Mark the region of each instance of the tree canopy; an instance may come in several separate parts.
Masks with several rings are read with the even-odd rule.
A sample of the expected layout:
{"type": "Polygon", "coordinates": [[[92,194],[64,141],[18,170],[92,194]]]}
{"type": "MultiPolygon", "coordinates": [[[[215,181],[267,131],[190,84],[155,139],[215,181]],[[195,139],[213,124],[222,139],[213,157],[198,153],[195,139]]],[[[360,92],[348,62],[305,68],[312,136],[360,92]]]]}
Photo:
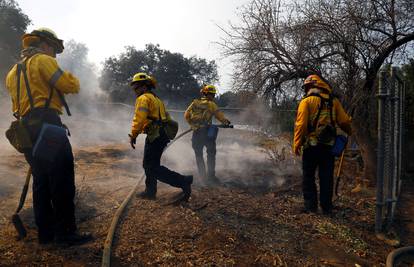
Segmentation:
{"type": "MultiPolygon", "coordinates": [[[[272,0],[253,0],[250,4],[244,7],[240,14],[242,21],[239,25],[230,24],[228,28],[223,30],[226,34],[221,43],[224,54],[236,59],[235,83],[234,88],[246,88],[272,99],[271,103],[276,103],[285,97],[296,98],[300,95],[300,81],[311,73],[320,74],[328,80],[338,95],[342,97],[353,118],[353,124],[356,136],[361,147],[365,163],[375,163],[375,137],[369,135],[365,129],[376,127],[372,114],[373,109],[366,106],[375,100],[375,82],[378,71],[384,63],[399,62],[405,56],[414,53],[409,42],[414,40],[414,21],[412,17],[414,6],[411,0],[369,0],[365,1],[353,0],[297,0],[292,2],[272,0]]],[[[365,174],[371,179],[375,176],[375,164],[369,164],[365,174]]]]}
{"type": "Polygon", "coordinates": [[[406,44],[414,39],[414,21],[412,17],[414,6],[410,0],[391,1],[383,0],[370,0],[366,1],[350,0],[299,0],[290,4],[286,4],[282,1],[268,0],[253,0],[240,14],[242,25],[230,25],[229,29],[224,29],[226,36],[221,43],[225,55],[236,58],[235,88],[249,88],[268,96],[285,93],[292,88],[284,86],[292,81],[297,81],[311,73],[323,74],[337,90],[350,97],[356,96],[355,89],[371,90],[377,72],[386,59],[393,61],[408,50],[406,44]]]}
{"type": "Polygon", "coordinates": [[[30,20],[27,15],[25,15],[14,0],[0,0],[0,70],[0,80],[3,81],[7,72],[13,64],[17,61],[19,57],[19,53],[21,49],[21,37],[25,32],[27,27],[30,23],[30,20]]]}
{"type": "Polygon", "coordinates": [[[111,57],[105,60],[100,79],[100,87],[111,96],[114,101],[131,102],[135,99],[131,90],[129,84],[134,74],[138,72],[144,72],[154,76],[158,83],[156,93],[165,100],[169,102],[169,106],[181,106],[191,101],[193,98],[198,96],[199,90],[203,83],[214,83],[218,81],[217,64],[213,61],[208,61],[204,59],[193,56],[188,58],[179,53],[173,53],[167,50],[162,50],[159,45],[147,44],[144,50],[138,50],[134,47],[130,46],[126,47],[126,51],[117,57],[111,57]]]}

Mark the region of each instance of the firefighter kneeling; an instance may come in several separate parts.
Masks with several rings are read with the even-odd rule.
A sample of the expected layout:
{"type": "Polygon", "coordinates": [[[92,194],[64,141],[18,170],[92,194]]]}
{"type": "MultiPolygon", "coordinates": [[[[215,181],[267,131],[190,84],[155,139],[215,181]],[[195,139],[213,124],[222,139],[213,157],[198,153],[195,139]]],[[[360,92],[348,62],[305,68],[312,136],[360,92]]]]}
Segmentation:
{"type": "Polygon", "coordinates": [[[344,110],[339,100],[332,95],[332,90],[328,84],[317,75],[311,75],[305,79],[303,87],[305,91],[306,95],[301,101],[298,108],[295,126],[293,151],[298,156],[303,149],[302,161],[303,175],[303,182],[302,186],[304,201],[304,212],[316,212],[318,206],[317,195],[317,191],[315,183],[315,174],[317,167],[319,170],[320,204],[324,214],[330,214],[332,210],[333,178],[335,157],[333,155],[331,149],[335,142],[337,126],[350,135],[351,133],[351,119],[344,110]]]}
{"type": "Polygon", "coordinates": [[[202,98],[194,100],[187,109],[184,116],[186,120],[193,130],[192,142],[192,146],[194,150],[199,174],[203,179],[208,178],[209,182],[217,184],[219,181],[215,174],[216,140],[218,131],[217,127],[212,125],[212,117],[215,116],[215,118],[225,125],[230,125],[230,122],[218,108],[214,101],[215,96],[217,92],[216,88],[212,85],[205,85],[200,91],[202,98]],[[203,149],[205,145],[207,152],[207,174],[203,156],[203,149]]]}
{"type": "Polygon", "coordinates": [[[156,96],[152,90],[156,87],[156,82],[154,78],[144,73],[138,73],[134,75],[131,85],[137,96],[135,107],[135,114],[132,123],[131,135],[129,134],[131,146],[135,149],[136,139],[140,133],[146,133],[147,135],[145,142],[143,164],[146,176],[145,184],[147,189],[136,196],[152,200],[156,198],[157,186],[157,179],[174,187],[182,188],[183,192],[181,200],[186,201],[190,198],[191,192],[191,185],[193,180],[193,176],[184,176],[165,167],[160,165],[161,156],[166,146],[175,136],[178,130],[178,124],[172,120],[170,116],[167,112],[163,102],[156,96]]]}

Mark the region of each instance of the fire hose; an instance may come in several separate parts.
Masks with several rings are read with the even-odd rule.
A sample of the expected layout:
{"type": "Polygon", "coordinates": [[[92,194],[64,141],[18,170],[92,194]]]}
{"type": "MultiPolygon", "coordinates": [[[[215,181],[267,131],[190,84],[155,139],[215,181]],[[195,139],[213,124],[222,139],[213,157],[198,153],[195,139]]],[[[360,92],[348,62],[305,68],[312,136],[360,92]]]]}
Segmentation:
{"type": "MultiPolygon", "coordinates": [[[[141,185],[141,181],[144,179],[145,175],[144,173],[139,179],[136,185],[130,192],[123,202],[121,204],[117,210],[113,218],[110,226],[108,232],[104,245],[103,251],[102,262],[101,267],[110,267],[110,261],[113,239],[118,222],[125,208],[128,204],[133,196],[141,185]]],[[[165,151],[175,142],[179,139],[194,130],[190,128],[178,135],[168,144],[164,150],[165,151]]],[[[234,125],[215,125],[216,127],[221,128],[234,128],[234,125]]]]}

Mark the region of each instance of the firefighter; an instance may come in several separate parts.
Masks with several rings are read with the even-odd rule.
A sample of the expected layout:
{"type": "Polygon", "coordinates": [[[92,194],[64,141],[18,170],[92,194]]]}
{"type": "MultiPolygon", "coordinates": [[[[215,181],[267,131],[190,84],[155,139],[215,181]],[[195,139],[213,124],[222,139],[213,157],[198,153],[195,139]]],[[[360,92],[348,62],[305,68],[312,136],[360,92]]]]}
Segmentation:
{"type": "Polygon", "coordinates": [[[335,141],[337,128],[341,129],[349,135],[351,135],[351,118],[347,114],[338,99],[333,96],[331,87],[320,76],[313,74],[306,78],[302,87],[305,91],[305,96],[301,101],[298,108],[295,126],[293,150],[296,155],[302,154],[303,181],[302,186],[304,202],[304,212],[316,212],[318,207],[317,192],[315,181],[315,174],[317,167],[319,170],[320,205],[324,214],[330,214],[332,210],[333,178],[335,157],[331,154],[331,149],[335,141]]]}
{"type": "Polygon", "coordinates": [[[133,119],[131,133],[129,134],[131,147],[135,150],[136,139],[139,134],[143,133],[147,134],[144,150],[143,167],[145,171],[146,177],[145,183],[146,187],[145,191],[138,194],[137,197],[152,200],[156,199],[157,187],[157,180],[182,189],[182,196],[181,200],[186,201],[190,198],[191,192],[191,185],[193,180],[193,176],[184,176],[165,167],[160,165],[161,156],[165,148],[175,134],[172,137],[169,133],[169,129],[166,125],[172,120],[165,107],[164,103],[155,94],[152,90],[156,87],[156,82],[155,78],[145,73],[138,73],[133,76],[133,80],[130,84],[136,94],[135,113],[133,119]]]}
{"type": "MultiPolygon", "coordinates": [[[[29,133],[29,137],[34,145],[41,129],[45,123],[57,126],[64,127],[60,117],[64,106],[69,115],[70,111],[64,98],[64,94],[75,94],[79,92],[80,85],[78,79],[71,74],[60,69],[55,58],[57,54],[62,53],[64,48],[63,43],[52,30],[45,28],[40,28],[22,36],[22,44],[21,61],[12,67],[6,78],[6,86],[12,98],[12,109],[15,116],[23,122],[29,133]]],[[[33,205],[35,220],[38,230],[38,243],[43,244],[49,243],[54,240],[58,242],[73,244],[81,244],[91,239],[91,235],[87,233],[78,233],[75,218],[75,210],[74,201],[75,191],[74,160],[70,143],[66,135],[53,160],[48,161],[32,156],[32,148],[25,152],[25,158],[32,168],[33,182],[33,205]]]]}
{"type": "Polygon", "coordinates": [[[216,152],[216,141],[218,128],[211,128],[213,115],[218,120],[225,125],[230,125],[230,122],[218,108],[214,100],[217,91],[214,85],[205,85],[200,89],[201,98],[193,100],[193,101],[187,109],[184,115],[185,119],[193,130],[192,142],[192,146],[195,153],[196,160],[199,176],[204,179],[206,178],[211,183],[215,184],[219,183],[219,179],[215,176],[216,152]],[[207,173],[203,157],[203,150],[206,146],[207,154],[207,173]]]}

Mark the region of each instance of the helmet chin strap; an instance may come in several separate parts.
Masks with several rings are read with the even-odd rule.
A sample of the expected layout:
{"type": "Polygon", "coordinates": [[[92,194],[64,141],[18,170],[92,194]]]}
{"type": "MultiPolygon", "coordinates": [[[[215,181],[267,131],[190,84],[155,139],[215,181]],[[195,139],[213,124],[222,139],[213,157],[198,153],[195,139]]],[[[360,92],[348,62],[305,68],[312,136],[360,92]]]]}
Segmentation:
{"type": "Polygon", "coordinates": [[[134,89],[135,94],[136,92],[137,97],[141,96],[142,95],[147,92],[150,92],[150,88],[149,90],[147,85],[144,86],[146,87],[142,87],[139,89],[134,89]]]}
{"type": "Polygon", "coordinates": [[[41,45],[40,49],[44,52],[43,53],[53,57],[56,57],[56,54],[57,48],[46,41],[44,41],[42,42],[46,45],[41,45]]]}

